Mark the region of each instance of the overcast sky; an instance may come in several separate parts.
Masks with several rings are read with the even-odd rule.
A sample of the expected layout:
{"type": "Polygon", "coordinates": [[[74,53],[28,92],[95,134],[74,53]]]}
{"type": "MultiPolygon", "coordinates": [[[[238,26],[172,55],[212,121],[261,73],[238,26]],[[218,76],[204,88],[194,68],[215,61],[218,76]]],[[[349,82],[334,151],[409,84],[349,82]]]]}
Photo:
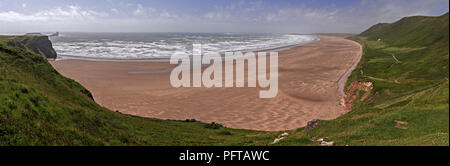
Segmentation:
{"type": "Polygon", "coordinates": [[[36,31],[49,32],[57,31],[64,32],[260,32],[283,33],[304,33],[327,32],[358,33],[379,22],[392,22],[402,17],[416,15],[440,15],[448,12],[449,0],[228,0],[126,0],[0,0],[0,32],[32,32],[36,31]]]}

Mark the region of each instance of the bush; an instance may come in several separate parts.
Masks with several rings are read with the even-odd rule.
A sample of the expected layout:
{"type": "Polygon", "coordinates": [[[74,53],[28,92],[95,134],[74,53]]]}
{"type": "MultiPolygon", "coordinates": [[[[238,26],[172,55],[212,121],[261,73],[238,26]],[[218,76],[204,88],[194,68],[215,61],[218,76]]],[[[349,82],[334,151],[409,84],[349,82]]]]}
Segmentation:
{"type": "Polygon", "coordinates": [[[10,110],[14,110],[18,108],[18,105],[13,101],[8,100],[7,103],[8,107],[10,110]]]}
{"type": "Polygon", "coordinates": [[[24,88],[22,88],[21,91],[22,93],[27,94],[29,93],[28,89],[24,88]]]}
{"type": "Polygon", "coordinates": [[[210,129],[218,129],[224,126],[221,126],[223,125],[213,122],[209,124],[205,124],[205,126],[203,127],[210,129]]]}
{"type": "Polygon", "coordinates": [[[38,107],[39,105],[39,100],[41,100],[37,97],[32,97],[29,99],[34,105],[34,106],[38,107]]]}
{"type": "Polygon", "coordinates": [[[197,122],[197,120],[195,119],[186,119],[185,122],[197,122]]]}

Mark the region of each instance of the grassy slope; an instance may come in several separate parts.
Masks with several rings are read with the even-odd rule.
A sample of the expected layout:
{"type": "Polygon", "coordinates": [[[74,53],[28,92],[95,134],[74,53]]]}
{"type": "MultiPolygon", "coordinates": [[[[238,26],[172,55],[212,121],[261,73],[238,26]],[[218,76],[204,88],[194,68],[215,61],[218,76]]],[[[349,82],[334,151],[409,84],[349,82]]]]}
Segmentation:
{"type": "Polygon", "coordinates": [[[187,122],[169,121],[135,117],[113,112],[99,106],[90,97],[90,93],[79,84],[60,75],[42,56],[21,48],[7,46],[6,42],[11,40],[11,37],[0,36],[0,145],[265,145],[272,141],[280,133],[272,132],[262,132],[222,128],[218,129],[206,129],[204,124],[197,122],[187,122]]]}
{"type": "Polygon", "coordinates": [[[366,100],[356,103],[351,112],[335,120],[329,121],[321,121],[321,127],[305,133],[300,129],[280,144],[291,145],[300,142],[308,143],[306,139],[314,137],[320,138],[325,137],[339,145],[449,145],[449,57],[444,55],[449,54],[449,14],[439,17],[409,17],[392,24],[378,24],[352,39],[361,43],[364,47],[364,54],[361,62],[356,70],[352,74],[347,85],[354,81],[364,82],[369,81],[374,83],[374,88],[366,100]],[[408,129],[404,130],[395,127],[395,120],[406,121],[408,129]],[[394,59],[393,55],[397,58],[398,62],[394,59]]]}

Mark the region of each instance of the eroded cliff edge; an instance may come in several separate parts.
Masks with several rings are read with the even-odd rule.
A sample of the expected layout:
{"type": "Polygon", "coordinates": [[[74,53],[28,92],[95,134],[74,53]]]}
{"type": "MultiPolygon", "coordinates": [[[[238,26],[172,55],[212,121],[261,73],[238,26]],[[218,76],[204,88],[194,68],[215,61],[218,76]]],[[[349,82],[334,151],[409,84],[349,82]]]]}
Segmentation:
{"type": "Polygon", "coordinates": [[[48,36],[15,36],[10,38],[13,38],[7,42],[7,45],[20,48],[29,50],[30,51],[43,56],[46,58],[53,59],[57,58],[57,54],[53,48],[48,36]]]}

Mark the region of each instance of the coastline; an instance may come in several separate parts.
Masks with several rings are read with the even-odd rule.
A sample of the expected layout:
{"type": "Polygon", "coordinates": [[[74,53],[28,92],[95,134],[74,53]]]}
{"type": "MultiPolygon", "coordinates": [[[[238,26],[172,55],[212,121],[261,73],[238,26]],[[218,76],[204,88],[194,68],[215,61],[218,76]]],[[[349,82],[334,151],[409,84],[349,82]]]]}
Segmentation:
{"type": "Polygon", "coordinates": [[[279,94],[275,99],[264,100],[257,97],[258,88],[234,88],[230,89],[220,88],[172,88],[169,83],[168,74],[164,72],[133,74],[129,71],[161,71],[174,66],[161,62],[100,61],[68,60],[50,62],[60,73],[79,82],[92,92],[97,103],[114,111],[140,116],[156,118],[181,120],[188,119],[195,119],[205,122],[214,122],[223,124],[228,127],[244,129],[274,131],[289,130],[304,126],[309,121],[315,119],[329,120],[334,119],[347,112],[339,103],[341,98],[340,91],[342,80],[353,70],[351,66],[356,66],[359,51],[353,42],[343,38],[326,36],[318,36],[322,40],[280,51],[280,79],[279,94]],[[297,64],[306,64],[301,66],[297,64]]]}
{"type": "Polygon", "coordinates": [[[346,97],[345,90],[345,86],[351,74],[356,68],[360,62],[363,54],[363,49],[361,45],[359,43],[355,42],[354,43],[359,45],[360,49],[360,52],[355,62],[347,71],[344,75],[342,75],[338,82],[338,90],[342,97],[346,97]]]}
{"type": "MultiPolygon", "coordinates": [[[[57,61],[64,60],[77,60],[96,61],[100,61],[121,62],[168,62],[170,61],[170,57],[161,57],[141,58],[105,58],[85,57],[80,56],[64,55],[57,55],[61,58],[54,59],[57,61]]],[[[301,43],[291,45],[279,46],[280,47],[267,48],[244,50],[237,50],[234,52],[263,52],[278,51],[276,52],[287,50],[296,47],[304,45],[310,43],[319,41],[321,39],[316,35],[307,35],[314,37],[314,40],[310,41],[306,41],[301,43]]],[[[219,53],[223,56],[224,56],[224,52],[219,53]]]]}

